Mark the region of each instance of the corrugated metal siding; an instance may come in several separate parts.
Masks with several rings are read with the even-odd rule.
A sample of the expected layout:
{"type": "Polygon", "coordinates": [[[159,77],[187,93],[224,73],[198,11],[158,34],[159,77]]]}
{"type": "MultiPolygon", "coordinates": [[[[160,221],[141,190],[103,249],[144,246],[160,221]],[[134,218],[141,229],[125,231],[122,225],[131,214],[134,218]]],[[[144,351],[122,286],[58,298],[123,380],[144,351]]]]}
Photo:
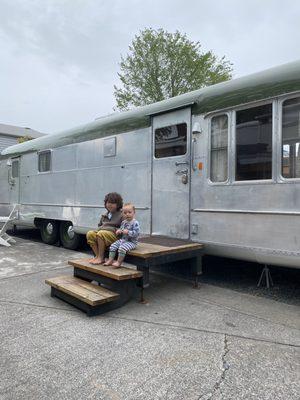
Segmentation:
{"type": "Polygon", "coordinates": [[[12,136],[2,135],[0,133],[0,152],[4,149],[10,146],[17,144],[17,138],[11,137],[12,136]]]}

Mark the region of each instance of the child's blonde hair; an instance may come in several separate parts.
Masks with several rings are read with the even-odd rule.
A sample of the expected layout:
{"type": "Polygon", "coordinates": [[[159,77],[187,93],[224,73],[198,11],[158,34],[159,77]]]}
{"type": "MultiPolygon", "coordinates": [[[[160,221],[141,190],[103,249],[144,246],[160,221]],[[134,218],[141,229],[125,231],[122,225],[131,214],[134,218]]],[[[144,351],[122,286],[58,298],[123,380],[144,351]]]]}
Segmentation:
{"type": "Polygon", "coordinates": [[[136,210],[135,207],[132,203],[125,203],[123,206],[123,210],[127,205],[127,207],[131,207],[135,213],[136,210]]]}

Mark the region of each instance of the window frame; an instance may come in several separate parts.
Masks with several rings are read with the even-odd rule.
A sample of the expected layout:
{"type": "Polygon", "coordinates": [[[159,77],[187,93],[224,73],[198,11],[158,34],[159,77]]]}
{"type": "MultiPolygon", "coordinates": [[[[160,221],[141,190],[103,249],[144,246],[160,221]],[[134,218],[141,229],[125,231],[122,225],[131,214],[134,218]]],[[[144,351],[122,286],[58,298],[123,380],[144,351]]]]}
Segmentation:
{"type": "Polygon", "coordinates": [[[19,157],[17,158],[12,158],[11,161],[11,178],[14,179],[19,179],[20,177],[20,161],[19,157]],[[18,163],[18,174],[17,176],[13,176],[13,163],[17,163],[16,162],[18,163]]]}
{"type": "Polygon", "coordinates": [[[220,111],[209,116],[208,127],[208,153],[207,176],[208,184],[214,186],[226,185],[230,184],[231,180],[230,172],[231,154],[231,150],[230,146],[231,140],[231,134],[232,116],[232,112],[230,111],[220,111]],[[227,177],[226,181],[219,182],[215,182],[211,180],[211,135],[212,119],[216,117],[222,116],[226,115],[228,119],[228,126],[227,149],[227,177]]]}
{"type": "Polygon", "coordinates": [[[236,107],[232,111],[232,173],[231,180],[232,185],[249,185],[253,184],[257,185],[262,184],[272,184],[276,183],[276,172],[277,174],[276,165],[277,154],[276,143],[276,113],[277,109],[276,104],[276,98],[271,98],[260,101],[246,104],[236,107]],[[236,164],[237,160],[236,143],[236,112],[266,105],[272,104],[272,175],[270,179],[239,180],[236,180],[236,164]]]}
{"type": "Polygon", "coordinates": [[[37,154],[38,158],[37,159],[37,166],[38,174],[46,174],[52,172],[52,149],[48,149],[46,150],[38,151],[37,154]],[[44,154],[46,153],[50,153],[50,161],[49,170],[44,171],[40,171],[39,168],[40,164],[39,160],[40,155],[44,154]]]}
{"type": "MultiPolygon", "coordinates": [[[[280,108],[278,104],[279,95],[261,100],[226,108],[207,113],[204,117],[207,121],[207,131],[208,135],[207,142],[207,174],[206,181],[209,186],[232,185],[237,186],[242,185],[271,185],[278,182],[279,178],[278,179],[279,174],[278,167],[281,171],[281,166],[279,167],[278,157],[281,150],[278,146],[280,124],[278,128],[278,120],[280,108]],[[272,104],[272,179],[235,181],[236,171],[236,112],[242,110],[262,106],[267,104],[272,104]],[[229,135],[228,139],[229,143],[228,152],[228,180],[225,182],[212,182],[210,179],[210,164],[211,144],[210,146],[211,139],[210,134],[211,124],[211,120],[214,116],[223,115],[226,114],[229,116],[229,135]]],[[[284,97],[284,99],[297,97],[298,93],[300,97],[300,92],[292,92],[294,93],[284,97]]]]}
{"type": "Polygon", "coordinates": [[[283,103],[287,100],[298,98],[300,99],[300,92],[295,92],[279,98],[278,103],[278,158],[279,162],[277,163],[278,165],[278,180],[280,183],[284,183],[288,184],[290,183],[299,182],[300,181],[300,177],[292,178],[287,178],[282,175],[282,165],[283,167],[282,150],[283,139],[282,135],[283,131],[282,129],[283,111],[283,103]]]}

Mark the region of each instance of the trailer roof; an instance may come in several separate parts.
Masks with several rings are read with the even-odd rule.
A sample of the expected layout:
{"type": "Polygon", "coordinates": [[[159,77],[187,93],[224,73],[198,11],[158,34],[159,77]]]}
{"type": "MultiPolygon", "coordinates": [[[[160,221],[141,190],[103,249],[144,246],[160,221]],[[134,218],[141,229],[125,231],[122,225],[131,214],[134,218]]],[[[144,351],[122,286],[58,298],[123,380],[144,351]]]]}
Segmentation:
{"type": "Polygon", "coordinates": [[[117,112],[113,114],[99,118],[90,123],[64,131],[52,134],[9,147],[3,150],[1,156],[16,156],[24,153],[54,148],[69,144],[95,139],[137,129],[149,127],[151,124],[151,116],[191,105],[193,114],[198,114],[205,113],[280,95],[286,93],[300,90],[300,60],[286,64],[247,76],[224,82],[178,96],[159,102],[124,112],[117,112]]]}

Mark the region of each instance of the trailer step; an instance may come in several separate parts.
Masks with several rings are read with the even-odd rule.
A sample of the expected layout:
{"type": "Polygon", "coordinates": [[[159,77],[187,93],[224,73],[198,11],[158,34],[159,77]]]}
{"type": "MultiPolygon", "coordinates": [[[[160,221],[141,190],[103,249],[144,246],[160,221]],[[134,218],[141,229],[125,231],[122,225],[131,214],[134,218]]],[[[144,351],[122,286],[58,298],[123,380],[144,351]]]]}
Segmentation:
{"type": "Polygon", "coordinates": [[[68,260],[68,264],[78,269],[84,270],[99,275],[115,280],[120,281],[132,279],[138,279],[142,277],[143,273],[134,269],[134,265],[126,263],[123,263],[124,267],[119,268],[115,269],[110,266],[98,265],[94,265],[89,263],[88,259],[79,259],[75,260],[68,260]]]}
{"type": "Polygon", "coordinates": [[[100,305],[104,303],[111,302],[119,298],[119,294],[111,291],[102,287],[93,284],[72,276],[58,276],[60,277],[50,278],[45,280],[45,283],[49,285],[53,288],[68,295],[81,301],[91,306],[96,306],[100,305]]]}

